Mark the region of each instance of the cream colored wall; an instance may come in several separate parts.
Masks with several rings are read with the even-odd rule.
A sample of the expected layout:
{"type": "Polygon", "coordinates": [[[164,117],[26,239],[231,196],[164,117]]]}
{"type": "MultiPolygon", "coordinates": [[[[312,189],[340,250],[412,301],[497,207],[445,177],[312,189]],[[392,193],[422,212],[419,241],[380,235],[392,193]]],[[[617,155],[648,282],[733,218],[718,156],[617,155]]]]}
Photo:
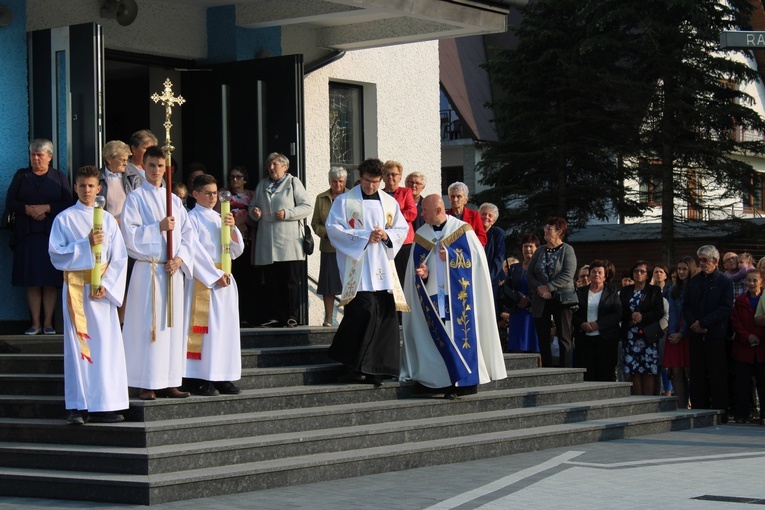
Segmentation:
{"type": "MultiPolygon", "coordinates": [[[[307,190],[310,196],[316,196],[328,188],[327,173],[330,167],[329,140],[329,81],[347,82],[361,85],[365,88],[366,157],[377,157],[383,160],[394,159],[402,163],[405,175],[414,170],[424,173],[429,181],[424,193],[440,191],[439,83],[438,45],[435,41],[349,52],[341,59],[307,76],[305,80],[305,123],[307,190]]],[[[321,324],[323,317],[323,304],[314,292],[309,305],[312,325],[321,324]]],[[[320,256],[318,250],[309,260],[309,275],[314,279],[318,278],[320,256]]]]}
{"type": "Polygon", "coordinates": [[[100,3],[96,0],[27,0],[27,30],[31,31],[77,24],[96,22],[103,26],[106,48],[130,52],[189,59],[205,59],[207,54],[206,9],[199,7],[182,6],[161,0],[143,1],[138,3],[139,8],[137,18],[129,27],[120,26],[114,19],[100,19],[100,3]],[[167,20],[173,20],[169,25],[167,20]]]}

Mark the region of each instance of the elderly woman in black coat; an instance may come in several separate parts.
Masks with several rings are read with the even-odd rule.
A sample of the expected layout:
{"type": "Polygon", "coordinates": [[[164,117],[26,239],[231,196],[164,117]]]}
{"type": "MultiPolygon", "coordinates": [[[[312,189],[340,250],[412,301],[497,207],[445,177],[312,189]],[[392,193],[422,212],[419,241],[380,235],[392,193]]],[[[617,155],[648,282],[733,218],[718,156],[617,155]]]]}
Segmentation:
{"type": "Polygon", "coordinates": [[[606,261],[596,260],[589,265],[589,285],[578,288],[579,308],[573,313],[573,325],[575,330],[576,352],[576,366],[587,369],[584,379],[588,381],[613,381],[615,377],[615,368],[617,364],[617,348],[621,335],[620,322],[622,318],[622,306],[618,291],[608,283],[606,261]]]}
{"type": "Polygon", "coordinates": [[[30,167],[17,170],[7,194],[7,208],[15,213],[16,221],[12,239],[14,254],[12,277],[12,286],[26,287],[32,326],[24,332],[28,335],[55,334],[53,315],[58,293],[57,287],[61,287],[63,283],[62,273],[53,267],[48,256],[48,240],[54,218],[57,214],[73,204],[71,187],[65,174],[52,167],[53,146],[50,140],[38,139],[32,141],[29,146],[30,167]]]}

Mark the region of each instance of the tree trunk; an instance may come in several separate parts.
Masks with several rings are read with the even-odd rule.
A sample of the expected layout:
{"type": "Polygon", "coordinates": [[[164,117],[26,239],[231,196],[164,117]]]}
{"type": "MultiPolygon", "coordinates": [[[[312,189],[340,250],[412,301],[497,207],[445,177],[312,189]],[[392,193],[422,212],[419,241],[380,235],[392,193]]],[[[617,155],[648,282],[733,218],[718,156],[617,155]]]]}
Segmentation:
{"type": "Polygon", "coordinates": [[[662,259],[665,265],[671,266],[675,258],[674,251],[674,223],[675,219],[674,208],[674,180],[673,153],[671,145],[665,144],[663,150],[661,168],[662,195],[661,230],[661,246],[662,259]]]}

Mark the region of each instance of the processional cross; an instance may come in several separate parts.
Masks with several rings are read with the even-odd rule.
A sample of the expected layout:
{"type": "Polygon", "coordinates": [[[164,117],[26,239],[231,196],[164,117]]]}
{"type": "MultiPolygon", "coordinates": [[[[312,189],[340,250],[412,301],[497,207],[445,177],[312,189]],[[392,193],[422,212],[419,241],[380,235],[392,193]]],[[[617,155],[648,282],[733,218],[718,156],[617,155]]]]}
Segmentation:
{"type": "MultiPolygon", "coordinates": [[[[163,84],[164,88],[162,95],[155,93],[150,97],[154,102],[162,104],[165,108],[165,112],[166,118],[164,124],[166,135],[165,145],[162,148],[165,154],[166,160],[166,173],[165,177],[166,187],[166,202],[167,216],[172,216],[172,153],[174,149],[171,140],[171,131],[172,125],[171,120],[172,110],[173,106],[180,106],[186,102],[182,96],[174,96],[172,90],[172,84],[168,77],[163,84]]],[[[167,279],[168,283],[167,290],[167,323],[168,327],[173,327],[173,273],[168,273],[167,279]]],[[[167,261],[172,260],[173,254],[172,231],[167,231],[167,261]]]]}

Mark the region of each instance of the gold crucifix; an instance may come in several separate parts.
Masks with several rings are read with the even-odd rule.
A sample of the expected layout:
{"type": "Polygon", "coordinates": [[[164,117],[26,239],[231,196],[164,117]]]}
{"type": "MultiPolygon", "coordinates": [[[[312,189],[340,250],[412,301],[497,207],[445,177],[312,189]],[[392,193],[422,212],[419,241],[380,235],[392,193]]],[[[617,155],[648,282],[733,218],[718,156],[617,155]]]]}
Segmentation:
{"type": "MultiPolygon", "coordinates": [[[[172,145],[170,134],[172,125],[171,121],[172,109],[174,105],[179,106],[186,102],[182,96],[174,96],[172,90],[172,84],[168,77],[164,83],[164,90],[161,96],[155,92],[150,98],[156,103],[161,103],[165,108],[166,119],[164,125],[166,132],[166,137],[165,144],[162,148],[166,157],[166,173],[165,177],[166,189],[166,202],[167,216],[172,216],[172,163],[171,156],[174,149],[172,145]]],[[[172,273],[168,273],[167,278],[167,323],[168,327],[173,327],[173,278],[172,273]]],[[[172,231],[167,231],[167,261],[173,260],[173,246],[172,231]]]]}
{"type": "Polygon", "coordinates": [[[164,88],[162,95],[155,93],[150,98],[156,103],[161,103],[165,108],[166,119],[164,123],[166,134],[165,146],[162,148],[166,152],[167,166],[171,166],[171,154],[174,149],[172,145],[170,136],[172,124],[171,121],[172,109],[174,105],[180,106],[186,102],[182,96],[174,96],[172,90],[172,84],[168,77],[163,84],[164,88]]]}

